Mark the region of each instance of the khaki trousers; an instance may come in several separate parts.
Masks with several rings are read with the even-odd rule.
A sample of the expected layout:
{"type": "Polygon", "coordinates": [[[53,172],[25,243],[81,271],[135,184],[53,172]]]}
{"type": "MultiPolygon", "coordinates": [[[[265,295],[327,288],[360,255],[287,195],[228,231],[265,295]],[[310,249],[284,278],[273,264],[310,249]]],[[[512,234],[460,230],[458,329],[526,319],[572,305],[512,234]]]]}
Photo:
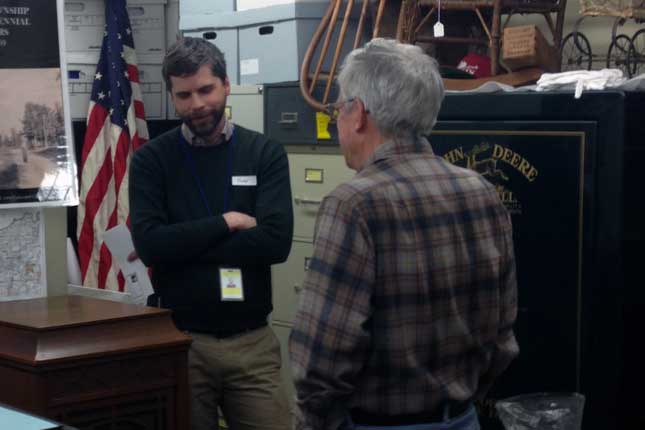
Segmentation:
{"type": "Polygon", "coordinates": [[[291,415],[284,385],[280,373],[281,365],[280,344],[270,327],[265,327],[229,338],[219,339],[207,334],[191,333],[193,341],[189,354],[189,379],[191,388],[192,430],[218,430],[218,405],[223,413],[228,427],[232,430],[292,430],[291,415]]]}

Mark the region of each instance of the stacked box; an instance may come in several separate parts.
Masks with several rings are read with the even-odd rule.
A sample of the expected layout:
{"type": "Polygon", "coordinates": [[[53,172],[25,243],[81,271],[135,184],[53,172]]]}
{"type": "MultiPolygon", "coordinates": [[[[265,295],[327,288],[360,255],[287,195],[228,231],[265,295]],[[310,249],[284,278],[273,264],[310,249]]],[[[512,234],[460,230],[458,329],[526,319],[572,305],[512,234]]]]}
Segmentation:
{"type": "Polygon", "coordinates": [[[231,84],[235,86],[239,84],[238,36],[238,32],[237,28],[229,28],[222,26],[220,27],[204,28],[196,30],[182,32],[183,36],[188,37],[194,37],[203,38],[216,45],[223,52],[227,65],[227,73],[231,84]]]}
{"type": "Polygon", "coordinates": [[[261,8],[285,4],[293,4],[298,2],[303,3],[308,2],[312,3],[320,0],[237,0],[236,10],[241,11],[261,8]]]}
{"type": "MultiPolygon", "coordinates": [[[[100,53],[104,33],[105,17],[104,0],[67,0],[65,4],[65,29],[66,51],[68,62],[75,63],[83,63],[96,62],[100,53]]],[[[165,24],[165,0],[133,0],[128,2],[128,10],[138,61],[142,63],[152,64],[161,63],[165,52],[165,24]]]]}
{"type": "Polygon", "coordinates": [[[216,15],[222,12],[233,12],[235,9],[235,0],[180,0],[180,16],[201,15],[216,15]]]}
{"type": "MultiPolygon", "coordinates": [[[[87,115],[92,84],[103,41],[105,21],[105,0],[66,0],[64,8],[66,56],[70,99],[70,108],[73,119],[84,119],[87,115]]],[[[140,77],[143,100],[147,119],[165,119],[166,109],[166,100],[165,85],[161,76],[161,65],[166,49],[166,40],[170,37],[167,33],[166,12],[166,0],[132,0],[127,3],[128,13],[132,30],[140,77]]]]}
{"type": "Polygon", "coordinates": [[[179,30],[180,8],[180,0],[169,0],[166,6],[166,47],[168,48],[178,40],[182,36],[179,30]]]}
{"type": "MultiPolygon", "coordinates": [[[[161,70],[161,66],[156,64],[138,64],[140,84],[146,117],[146,119],[166,119],[166,97],[165,84],[162,78],[161,70]]],[[[82,120],[87,117],[92,87],[96,70],[96,64],[68,64],[68,82],[70,101],[70,112],[72,120],[82,120]]]]}
{"type": "MultiPolygon", "coordinates": [[[[215,15],[192,15],[180,17],[180,28],[184,35],[202,34],[218,46],[225,54],[227,60],[231,82],[243,85],[298,81],[300,72],[300,67],[311,39],[329,5],[327,1],[298,0],[287,3],[215,15]]],[[[348,26],[347,35],[342,46],[340,60],[351,51],[357,27],[357,15],[360,8],[354,8],[354,12],[348,26]]],[[[323,72],[330,69],[343,14],[340,14],[336,29],[323,65],[323,72]]],[[[318,61],[315,55],[314,64],[318,61]]]]}

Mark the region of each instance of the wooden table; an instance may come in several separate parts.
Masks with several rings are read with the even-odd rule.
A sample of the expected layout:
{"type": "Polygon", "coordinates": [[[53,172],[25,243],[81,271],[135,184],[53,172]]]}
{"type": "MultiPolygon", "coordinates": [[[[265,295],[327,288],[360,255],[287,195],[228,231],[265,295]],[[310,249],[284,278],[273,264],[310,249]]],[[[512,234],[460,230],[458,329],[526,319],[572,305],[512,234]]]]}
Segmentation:
{"type": "Polygon", "coordinates": [[[170,311],[78,296],[62,296],[0,303],[0,380],[3,388],[0,392],[0,402],[83,429],[107,428],[160,429],[190,429],[187,360],[190,338],[175,328],[171,318],[170,311]]]}

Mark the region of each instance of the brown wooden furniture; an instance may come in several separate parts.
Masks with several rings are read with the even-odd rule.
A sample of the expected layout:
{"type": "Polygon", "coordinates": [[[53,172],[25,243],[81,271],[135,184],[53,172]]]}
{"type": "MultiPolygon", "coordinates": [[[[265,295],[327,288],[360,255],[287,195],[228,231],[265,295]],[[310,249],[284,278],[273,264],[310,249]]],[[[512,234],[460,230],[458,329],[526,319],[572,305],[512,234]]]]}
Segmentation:
{"type": "MultiPolygon", "coordinates": [[[[310,42],[300,70],[300,87],[303,98],[315,110],[324,111],[326,104],[330,102],[329,96],[342,59],[340,55],[345,39],[354,41],[352,47],[358,47],[371,38],[382,37],[394,37],[403,43],[441,45],[452,44],[452,48],[438,52],[437,58],[440,64],[453,67],[458,64],[442,64],[442,56],[448,53],[459,61],[467,52],[469,46],[476,45],[486,47],[491,63],[491,80],[499,81],[495,75],[502,75],[501,67],[510,73],[510,68],[506,67],[500,57],[501,35],[513,15],[538,14],[543,16],[551,33],[553,46],[559,55],[566,4],[566,0],[329,0],[329,6],[310,42]],[[450,25],[446,24],[446,36],[434,37],[432,29],[437,20],[440,8],[444,24],[447,19],[450,25]],[[314,96],[314,88],[324,81],[325,89],[319,101],[314,96]],[[330,71],[321,69],[326,58],[332,58],[330,71]],[[479,35],[470,35],[471,23],[479,27],[479,35]],[[352,33],[348,24],[349,20],[357,20],[356,30],[352,33]],[[371,23],[371,34],[366,34],[367,23],[371,23]],[[450,22],[450,13],[457,16],[450,22]],[[314,65],[316,54],[318,59],[314,65]]],[[[477,83],[457,84],[466,88],[476,87],[477,83]]],[[[513,76],[506,81],[514,81],[513,76]]]]}
{"type": "Polygon", "coordinates": [[[189,429],[189,397],[187,367],[187,355],[191,339],[175,328],[170,315],[170,311],[78,296],[61,296],[0,303],[0,379],[3,388],[0,392],[0,402],[86,430],[114,429],[133,430],[189,429]]]}
{"type": "MultiPolygon", "coordinates": [[[[501,36],[503,30],[508,24],[513,15],[538,14],[543,16],[551,33],[553,46],[558,50],[562,39],[566,0],[418,0],[414,2],[403,0],[403,3],[417,3],[413,5],[424,12],[423,18],[414,21],[414,30],[407,33],[404,40],[410,43],[424,42],[434,43],[478,44],[487,46],[491,61],[491,72],[493,76],[499,74],[500,70],[498,64],[504,65],[500,58],[501,36]],[[478,37],[456,37],[448,35],[440,38],[423,34],[423,29],[437,18],[437,8],[441,3],[441,9],[447,11],[462,11],[469,12],[476,16],[483,31],[483,35],[478,37]],[[501,22],[504,15],[506,20],[501,22]]],[[[419,17],[423,16],[419,12],[419,17]]]]}

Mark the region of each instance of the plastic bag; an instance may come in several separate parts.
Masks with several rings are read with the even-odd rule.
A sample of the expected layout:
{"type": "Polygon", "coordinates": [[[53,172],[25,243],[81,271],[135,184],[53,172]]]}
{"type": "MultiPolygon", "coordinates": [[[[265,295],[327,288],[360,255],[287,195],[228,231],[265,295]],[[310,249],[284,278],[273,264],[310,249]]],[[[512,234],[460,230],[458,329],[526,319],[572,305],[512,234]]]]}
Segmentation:
{"type": "Polygon", "coordinates": [[[535,393],[531,394],[520,395],[498,401],[495,406],[499,416],[506,430],[580,430],[582,421],[585,397],[578,393],[535,393]]]}

